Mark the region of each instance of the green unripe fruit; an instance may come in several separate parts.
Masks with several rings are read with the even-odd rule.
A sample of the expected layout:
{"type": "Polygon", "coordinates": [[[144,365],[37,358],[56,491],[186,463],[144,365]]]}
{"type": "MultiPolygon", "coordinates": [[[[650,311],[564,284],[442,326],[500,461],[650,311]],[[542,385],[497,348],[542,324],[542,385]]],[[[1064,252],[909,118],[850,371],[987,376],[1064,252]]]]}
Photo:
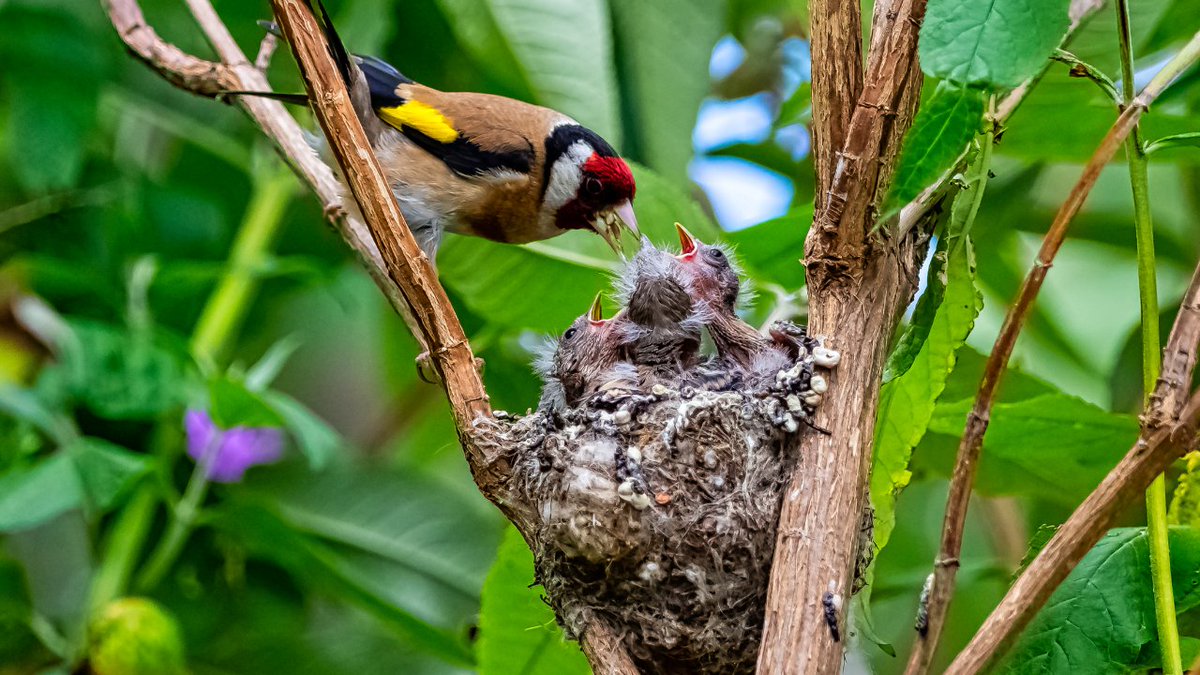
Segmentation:
{"type": "Polygon", "coordinates": [[[183,644],[179,629],[174,618],[154,602],[144,598],[130,597],[116,600],[105,606],[93,620],[90,627],[88,653],[91,669],[96,675],[184,675],[188,672],[185,665],[183,644]]]}

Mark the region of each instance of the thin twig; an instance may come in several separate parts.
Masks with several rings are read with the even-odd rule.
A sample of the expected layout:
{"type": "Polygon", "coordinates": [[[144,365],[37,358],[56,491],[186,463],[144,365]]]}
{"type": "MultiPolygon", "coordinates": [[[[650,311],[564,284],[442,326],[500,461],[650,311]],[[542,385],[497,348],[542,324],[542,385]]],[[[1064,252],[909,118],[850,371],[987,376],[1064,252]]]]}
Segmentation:
{"type": "Polygon", "coordinates": [[[267,32],[260,43],[260,46],[254,62],[255,68],[260,71],[265,73],[269,66],[272,57],[277,48],[278,43],[278,39],[273,33],[267,32]]]}
{"type": "Polygon", "coordinates": [[[1007,314],[985,366],[983,377],[960,444],[950,485],[940,549],[934,564],[934,578],[927,607],[927,631],[916,640],[907,673],[925,673],[938,644],[955,581],[972,484],[996,391],[1020,331],[1058,251],[1062,245],[1071,222],[1082,206],[1104,167],[1109,162],[1149,105],[1173,79],[1200,56],[1200,33],[1156,75],[1129,107],[1125,109],[1101,142],[1049,228],[1036,259],[1007,314]]]}
{"type": "MultiPolygon", "coordinates": [[[[901,210],[897,226],[897,232],[904,234],[912,230],[916,223],[925,218],[929,210],[954,188],[953,177],[968,155],[965,148],[954,164],[954,168],[948,171],[901,210]]],[[[1039,72],[1005,96],[997,103],[995,117],[997,126],[1002,128],[1025,100],[1028,95],[1045,74],[1051,64],[1048,60],[1039,72]]],[[[1062,42],[1063,45],[1069,44],[1081,24],[1103,6],[1103,0],[1072,0],[1069,10],[1070,23],[1062,42]]]]}
{"type": "MultiPolygon", "coordinates": [[[[270,91],[271,87],[262,72],[248,63],[227,31],[202,24],[205,34],[219,53],[229,54],[237,65],[214,63],[185,53],[163,40],[147,25],[137,0],[101,0],[118,35],[132,54],[169,82],[185,91],[210,98],[221,98],[227,90],[270,91]]],[[[342,207],[341,186],[329,168],[309,146],[301,129],[280,103],[260,97],[238,97],[236,102],[271,141],[276,151],[318,198],[326,216],[360,258],[376,284],[416,334],[415,321],[405,315],[408,311],[395,286],[388,281],[382,258],[362,221],[349,216],[342,207]]],[[[209,24],[220,21],[203,0],[192,0],[191,8],[209,24]]]]}

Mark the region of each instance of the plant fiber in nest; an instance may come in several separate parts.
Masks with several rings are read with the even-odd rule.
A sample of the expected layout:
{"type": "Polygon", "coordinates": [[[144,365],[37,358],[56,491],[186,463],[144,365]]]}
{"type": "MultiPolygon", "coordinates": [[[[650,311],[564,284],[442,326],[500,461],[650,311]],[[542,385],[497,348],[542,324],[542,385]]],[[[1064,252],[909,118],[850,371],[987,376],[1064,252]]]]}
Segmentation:
{"type": "MultiPolygon", "coordinates": [[[[657,384],[650,392],[607,390],[558,416],[545,413],[486,421],[478,430],[485,444],[505,455],[512,472],[502,503],[535,552],[537,577],[567,634],[578,639],[589,621],[600,619],[615,629],[643,673],[753,673],[763,622],[763,611],[782,493],[795,461],[796,433],[817,433],[808,427],[821,393],[814,391],[812,350],[821,348],[812,338],[790,369],[779,372],[773,380],[735,391],[680,391],[657,384]]],[[[814,388],[824,391],[824,379],[817,377],[814,388]]]]}

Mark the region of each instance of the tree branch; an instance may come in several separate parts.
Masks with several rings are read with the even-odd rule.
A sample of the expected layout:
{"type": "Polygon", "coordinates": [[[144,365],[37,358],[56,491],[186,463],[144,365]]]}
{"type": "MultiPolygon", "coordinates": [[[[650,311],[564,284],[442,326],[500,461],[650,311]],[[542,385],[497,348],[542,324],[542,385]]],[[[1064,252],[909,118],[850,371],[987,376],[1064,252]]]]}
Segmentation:
{"type": "MultiPolygon", "coordinates": [[[[818,176],[829,176],[828,182],[818,182],[818,212],[805,244],[812,334],[826,335],[843,356],[818,415],[817,424],[831,433],[806,435],[800,440],[799,460],[784,494],[769,585],[763,639],[758,664],[759,673],[840,673],[845,630],[841,608],[848,606],[858,548],[859,527],[864,509],[879,385],[891,338],[902,311],[916,289],[916,275],[927,237],[921,232],[887,241],[875,236],[875,202],[881,198],[903,134],[911,122],[922,78],[916,63],[917,35],[925,4],[922,0],[880,0],[875,6],[871,46],[861,95],[821,89],[814,79],[814,110],[819,98],[826,108],[853,100],[843,138],[831,137],[839,127],[827,120],[813,126],[817,147],[838,147],[837,153],[817,155],[818,176]]],[[[847,3],[813,3],[814,76],[853,73],[860,57],[855,47],[817,49],[847,39],[858,40],[858,30],[839,37],[820,34],[846,24],[847,3]],[[826,63],[831,59],[850,59],[853,63],[826,63]]]]}
{"type": "MultiPolygon", "coordinates": [[[[915,224],[925,218],[931,208],[942,201],[944,197],[955,189],[951,179],[965,160],[968,152],[966,147],[956,161],[953,167],[902,209],[896,231],[903,233],[909,232],[915,224]]],[[[1053,62],[1048,60],[1041,71],[999,100],[994,117],[996,126],[1002,128],[1024,101],[1029,93],[1043,77],[1053,62]]],[[[1104,4],[1103,0],[1072,0],[1069,10],[1070,23],[1062,42],[1063,46],[1069,44],[1075,33],[1085,20],[1097,12],[1104,4]]]]}
{"type": "MultiPolygon", "coordinates": [[[[137,0],[101,0],[118,35],[132,54],[173,85],[197,95],[216,99],[229,90],[270,91],[270,86],[261,70],[249,64],[226,29],[215,29],[211,24],[220,22],[206,0],[192,0],[189,4],[206,35],[218,53],[230,57],[231,64],[217,64],[185,53],[165,41],[146,23],[137,0]]],[[[341,185],[308,144],[300,127],[279,102],[259,97],[238,97],[236,102],[269,139],[280,156],[316,195],[322,204],[326,216],[360,258],[374,281],[391,303],[403,316],[417,338],[421,339],[396,287],[388,281],[382,258],[365,226],[360,220],[348,216],[342,207],[341,185]]]]}
{"type": "Polygon", "coordinates": [[[928,618],[926,632],[918,634],[906,671],[911,674],[926,672],[936,650],[954,587],[972,484],[996,391],[1028,313],[1063,242],[1071,222],[1082,206],[1104,167],[1113,157],[1149,105],[1177,75],[1200,55],[1200,33],[1196,38],[1155,76],[1133,103],[1125,109],[1101,142],[1049,228],[1036,259],[1007,314],[987,361],[974,406],[968,416],[965,430],[961,439],[948,497],[940,549],[934,564],[933,580],[926,609],[928,618]]]}
{"type": "Polygon", "coordinates": [[[836,155],[846,135],[854,105],[862,90],[863,76],[861,35],[862,31],[860,3],[837,0],[811,0],[809,10],[811,26],[810,33],[812,104],[813,112],[811,130],[816,179],[816,210],[825,207],[825,196],[831,185],[833,170],[837,163],[836,155]]]}
{"type": "MultiPolygon", "coordinates": [[[[359,253],[375,281],[424,346],[429,344],[431,360],[450,398],[459,437],[480,490],[493,502],[505,494],[508,466],[480,440],[474,422],[491,415],[488,401],[468,342],[430,263],[416,246],[372,153],[359,151],[369,146],[311,13],[296,0],[274,0],[280,25],[293,47],[318,117],[367,223],[346,214],[341,201],[342,186],[307,143],[298,125],[279,103],[259,97],[239,97],[236,102],[264,132],[290,167],[304,180],[324,204],[325,213],[351,247],[359,253]]],[[[275,45],[266,37],[253,64],[249,62],[207,0],[186,0],[195,18],[224,64],[211,63],[184,53],[163,41],[147,26],[136,0],[102,0],[117,32],[136,56],[174,85],[202,96],[217,97],[227,90],[271,91],[263,71],[275,45]]],[[[595,672],[616,675],[637,675],[631,659],[609,627],[595,623],[585,627],[583,646],[595,672]]],[[[508,514],[512,505],[496,502],[508,514]]]]}
{"type": "MultiPolygon", "coordinates": [[[[480,470],[489,465],[489,458],[482,456],[469,438],[476,418],[490,416],[490,407],[466,336],[430,262],[417,245],[404,219],[358,119],[319,26],[309,10],[300,0],[272,0],[281,31],[291,46],[311,101],[312,108],[363,216],[370,234],[383,258],[388,278],[398,288],[429,349],[433,364],[444,385],[459,434],[473,469],[480,470]]],[[[206,0],[189,0],[189,4],[207,4],[206,0]]]]}

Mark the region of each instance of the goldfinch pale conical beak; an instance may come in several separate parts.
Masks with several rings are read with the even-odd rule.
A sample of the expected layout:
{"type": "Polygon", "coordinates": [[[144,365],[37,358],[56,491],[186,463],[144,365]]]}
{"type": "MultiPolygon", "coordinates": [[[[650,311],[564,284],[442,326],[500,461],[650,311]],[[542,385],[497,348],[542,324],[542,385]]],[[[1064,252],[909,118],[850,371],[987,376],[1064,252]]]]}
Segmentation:
{"type": "Polygon", "coordinates": [[[636,236],[641,234],[638,227],[635,213],[631,201],[627,200],[615,207],[614,211],[627,228],[636,236]]]}
{"type": "Polygon", "coordinates": [[[595,298],[588,312],[588,319],[594,324],[604,323],[602,303],[601,300],[602,294],[598,293],[595,298]]]}
{"type": "Polygon", "coordinates": [[[615,215],[606,212],[599,215],[592,221],[592,228],[601,236],[611,249],[621,257],[624,258],[623,252],[620,242],[620,225],[617,224],[615,215]]]}
{"type": "Polygon", "coordinates": [[[677,222],[675,225],[679,237],[681,248],[681,253],[679,257],[687,257],[695,253],[698,247],[697,241],[686,228],[677,222]]]}

